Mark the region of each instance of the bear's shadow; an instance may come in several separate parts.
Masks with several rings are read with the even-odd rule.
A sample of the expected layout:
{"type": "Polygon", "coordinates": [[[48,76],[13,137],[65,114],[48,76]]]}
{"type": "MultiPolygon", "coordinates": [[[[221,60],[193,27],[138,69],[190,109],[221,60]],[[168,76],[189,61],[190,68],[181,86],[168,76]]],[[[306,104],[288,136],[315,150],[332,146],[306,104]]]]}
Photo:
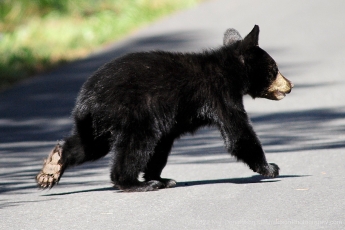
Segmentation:
{"type": "Polygon", "coordinates": [[[279,182],[281,178],[288,178],[305,177],[310,175],[282,175],[275,178],[269,178],[259,175],[255,175],[250,177],[232,178],[226,179],[206,180],[194,181],[178,182],[176,186],[177,187],[182,187],[199,185],[216,184],[223,184],[228,183],[237,184],[241,184],[262,183],[266,183],[279,182]]]}
{"type": "MultiPolygon", "coordinates": [[[[238,178],[220,179],[209,180],[191,181],[177,182],[176,188],[201,185],[218,184],[241,184],[264,183],[270,183],[282,181],[279,179],[286,178],[290,178],[307,177],[311,175],[282,175],[275,178],[270,178],[264,177],[260,175],[253,175],[255,176],[238,178]]],[[[59,193],[55,193],[42,195],[43,196],[59,196],[77,194],[81,193],[96,192],[111,191],[115,191],[119,193],[120,193],[124,192],[120,190],[111,186],[112,187],[96,188],[94,189],[80,190],[68,192],[59,193]]]]}

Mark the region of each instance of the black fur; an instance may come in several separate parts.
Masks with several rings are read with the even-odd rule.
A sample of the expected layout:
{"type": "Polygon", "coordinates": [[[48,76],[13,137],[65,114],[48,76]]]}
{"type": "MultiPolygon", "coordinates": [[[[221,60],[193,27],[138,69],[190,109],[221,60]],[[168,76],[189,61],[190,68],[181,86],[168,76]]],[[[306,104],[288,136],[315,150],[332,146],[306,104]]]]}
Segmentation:
{"type": "Polygon", "coordinates": [[[278,73],[278,69],[273,59],[258,46],[259,29],[257,25],[243,41],[237,31],[233,30],[225,34],[224,45],[218,49],[201,53],[188,53],[150,52],[129,54],[107,63],[85,82],[79,94],[73,113],[75,124],[72,135],[64,140],[61,162],[64,170],[69,167],[98,159],[111,152],[115,155],[110,178],[116,186],[125,191],[147,191],[174,186],[176,181],[160,177],[175,139],[186,133],[192,133],[202,126],[214,126],[218,127],[225,142],[226,149],[239,160],[243,161],[254,171],[266,176],[276,177],[280,171],[277,165],[267,163],[260,143],[250,123],[242,101],[243,95],[248,94],[255,98],[263,95],[278,73]],[[144,173],[144,183],[137,180],[140,172],[144,173]]]}

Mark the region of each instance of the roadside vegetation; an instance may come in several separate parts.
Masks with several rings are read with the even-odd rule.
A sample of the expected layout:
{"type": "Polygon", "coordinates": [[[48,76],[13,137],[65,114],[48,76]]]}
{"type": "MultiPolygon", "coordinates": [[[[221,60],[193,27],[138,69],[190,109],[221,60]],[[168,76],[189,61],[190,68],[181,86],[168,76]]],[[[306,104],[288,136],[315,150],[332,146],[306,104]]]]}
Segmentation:
{"type": "Polygon", "coordinates": [[[94,50],[127,34],[131,31],[169,13],[195,5],[203,0],[90,0],[86,1],[82,0],[0,0],[0,90],[18,81],[62,63],[84,57],[94,50]]]}

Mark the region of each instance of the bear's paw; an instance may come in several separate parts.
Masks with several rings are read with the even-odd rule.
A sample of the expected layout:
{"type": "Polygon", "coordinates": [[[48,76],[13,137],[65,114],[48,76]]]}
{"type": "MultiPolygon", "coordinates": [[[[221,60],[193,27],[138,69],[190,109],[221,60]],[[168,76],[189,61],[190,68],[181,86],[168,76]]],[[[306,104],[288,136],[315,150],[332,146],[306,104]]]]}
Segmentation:
{"type": "Polygon", "coordinates": [[[257,172],[262,175],[266,177],[271,177],[273,178],[279,176],[279,172],[280,168],[278,167],[279,166],[273,163],[270,163],[266,165],[261,167],[260,168],[257,172]]]}
{"type": "Polygon", "coordinates": [[[56,184],[57,184],[60,178],[62,166],[60,163],[61,156],[62,152],[62,148],[60,144],[57,144],[53,150],[52,150],[47,159],[44,160],[44,164],[42,169],[38,175],[36,176],[36,180],[38,187],[42,189],[51,188],[56,184]]]}

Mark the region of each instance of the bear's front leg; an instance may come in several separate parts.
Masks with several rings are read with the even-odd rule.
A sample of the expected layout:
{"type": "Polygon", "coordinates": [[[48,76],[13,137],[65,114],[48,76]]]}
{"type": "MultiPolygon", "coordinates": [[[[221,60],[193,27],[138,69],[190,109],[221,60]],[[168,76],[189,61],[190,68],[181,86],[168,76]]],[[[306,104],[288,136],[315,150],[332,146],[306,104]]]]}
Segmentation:
{"type": "Polygon", "coordinates": [[[222,122],[220,126],[220,130],[222,135],[224,139],[227,150],[239,160],[245,163],[255,172],[267,177],[277,177],[279,174],[279,168],[276,164],[272,163],[267,163],[265,155],[259,140],[256,135],[253,129],[245,112],[241,111],[242,112],[233,113],[229,116],[232,118],[222,122]]]}
{"type": "Polygon", "coordinates": [[[243,136],[237,137],[240,139],[234,140],[234,146],[231,152],[231,154],[237,157],[237,159],[242,161],[248,165],[253,171],[267,177],[277,177],[279,174],[279,168],[276,164],[272,163],[267,163],[265,155],[260,143],[257,137],[252,129],[248,129],[243,136]]]}

